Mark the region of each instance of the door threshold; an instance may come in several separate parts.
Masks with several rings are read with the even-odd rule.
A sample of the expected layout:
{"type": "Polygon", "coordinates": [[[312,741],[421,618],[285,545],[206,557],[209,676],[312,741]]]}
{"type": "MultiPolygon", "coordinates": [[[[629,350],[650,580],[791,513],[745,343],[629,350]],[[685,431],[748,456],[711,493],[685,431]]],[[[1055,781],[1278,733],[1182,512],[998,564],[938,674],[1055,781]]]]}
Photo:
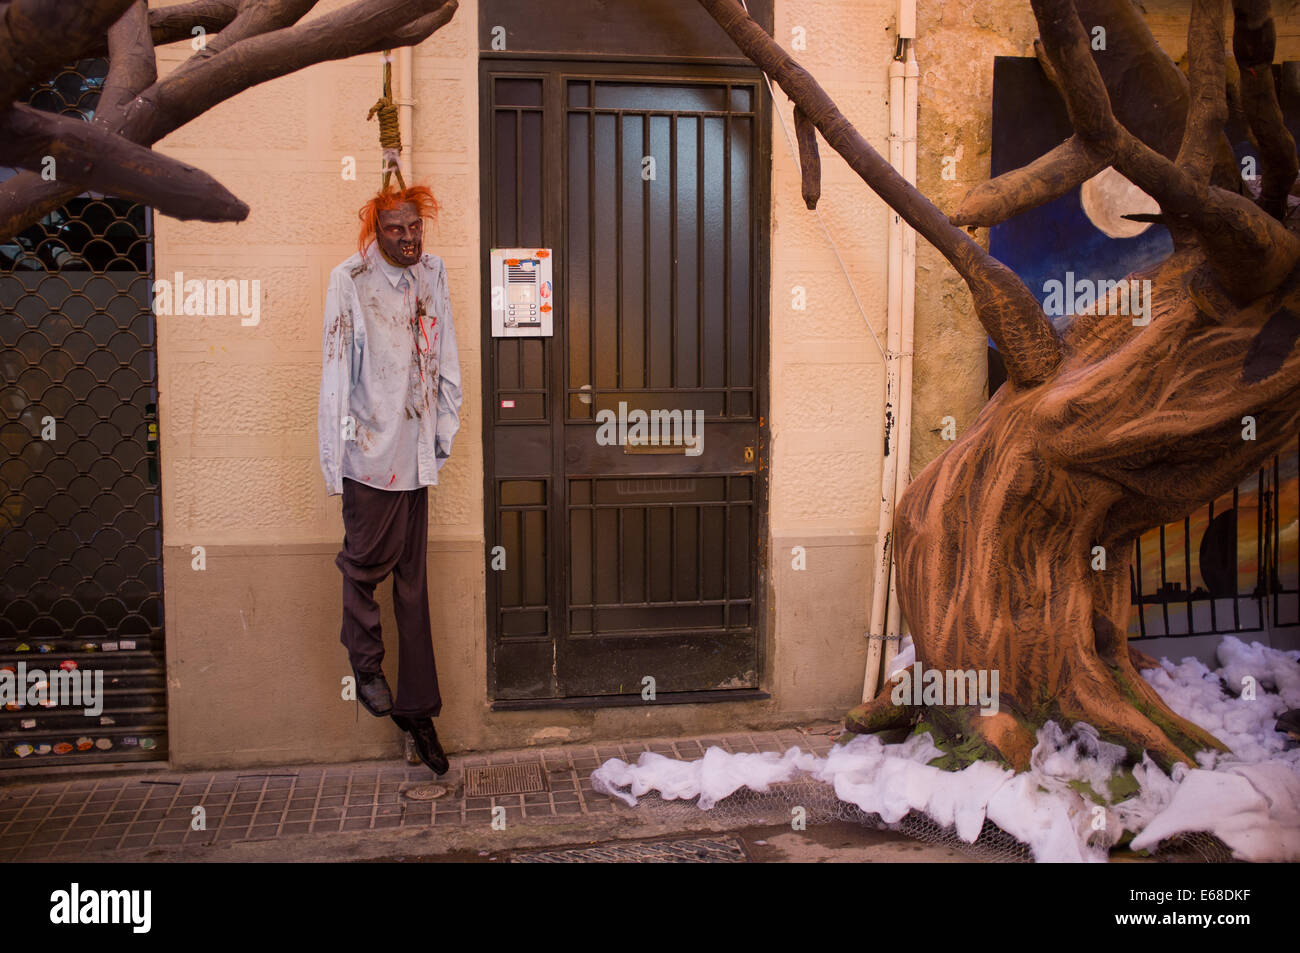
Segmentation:
{"type": "Polygon", "coordinates": [[[691,692],[658,693],[653,701],[643,699],[639,694],[623,695],[584,696],[565,698],[523,699],[494,700],[490,706],[490,711],[510,711],[540,709],[570,709],[626,707],[649,707],[668,704],[699,704],[766,700],[771,698],[770,693],[759,689],[735,689],[691,692]]]}

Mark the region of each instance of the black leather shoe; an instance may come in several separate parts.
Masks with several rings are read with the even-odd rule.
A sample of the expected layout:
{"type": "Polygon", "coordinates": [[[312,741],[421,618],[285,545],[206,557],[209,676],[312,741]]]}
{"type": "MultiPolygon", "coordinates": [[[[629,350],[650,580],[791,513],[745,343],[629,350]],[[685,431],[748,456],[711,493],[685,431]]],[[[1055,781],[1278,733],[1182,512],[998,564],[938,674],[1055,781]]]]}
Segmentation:
{"type": "Polygon", "coordinates": [[[411,734],[416,752],[422,762],[440,777],[449,770],[449,762],[440,744],[431,718],[409,718],[393,713],[392,718],[401,729],[411,734]]]}
{"type": "Polygon", "coordinates": [[[357,697],[361,703],[373,716],[382,717],[390,714],[393,706],[392,694],[382,670],[376,673],[360,672],[353,669],[356,682],[357,697]]]}

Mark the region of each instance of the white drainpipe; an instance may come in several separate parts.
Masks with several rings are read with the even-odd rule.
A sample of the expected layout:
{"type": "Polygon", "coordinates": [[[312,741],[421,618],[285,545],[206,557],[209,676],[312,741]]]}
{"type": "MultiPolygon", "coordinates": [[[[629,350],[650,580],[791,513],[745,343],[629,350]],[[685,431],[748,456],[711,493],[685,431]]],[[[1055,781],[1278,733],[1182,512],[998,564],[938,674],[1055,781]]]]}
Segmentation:
{"type": "Polygon", "coordinates": [[[413,80],[413,49],[409,46],[404,46],[397,50],[397,89],[394,95],[399,107],[399,118],[402,142],[404,147],[400,161],[405,182],[410,186],[415,184],[413,155],[414,151],[413,122],[414,91],[413,80]]]}
{"type": "MultiPolygon", "coordinates": [[[[901,310],[901,352],[899,360],[900,387],[895,502],[900,499],[910,482],[910,460],[917,239],[915,230],[904,223],[901,310]]],[[[905,66],[904,89],[904,148],[903,175],[909,183],[916,184],[919,69],[913,44],[909,42],[905,66]]],[[[896,593],[897,566],[891,574],[890,601],[884,648],[884,671],[888,672],[898,651],[900,638],[900,611],[896,593]]]]}
{"type": "MultiPolygon", "coordinates": [[[[876,551],[868,634],[869,643],[862,698],[864,702],[875,697],[883,653],[887,665],[896,653],[900,621],[893,575],[893,517],[896,500],[910,478],[906,455],[910,453],[911,383],[915,266],[915,232],[891,209],[889,222],[888,309],[886,344],[886,428],[876,551]]],[[[911,182],[915,183],[918,67],[911,46],[916,34],[915,0],[899,0],[898,36],[905,58],[895,58],[890,67],[890,162],[911,182]]]]}

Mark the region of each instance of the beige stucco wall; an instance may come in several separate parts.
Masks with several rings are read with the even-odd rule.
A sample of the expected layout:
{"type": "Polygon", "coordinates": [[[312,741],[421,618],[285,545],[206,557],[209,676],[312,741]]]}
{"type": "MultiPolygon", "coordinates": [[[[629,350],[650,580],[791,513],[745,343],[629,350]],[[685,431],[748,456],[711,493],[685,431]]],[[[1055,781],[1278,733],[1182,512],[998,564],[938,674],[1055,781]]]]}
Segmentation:
{"type": "MultiPolygon", "coordinates": [[[[397,749],[397,729],[338,699],[347,656],[337,641],[341,583],[333,561],[343,534],[338,499],[325,496],[316,456],[315,413],[320,364],[320,319],[328,271],[355,249],[356,210],[377,184],[376,129],[364,116],[378,94],[378,56],[318,66],[256,88],[204,115],[161,143],[159,149],[208,170],[253,207],[246,223],[216,226],[157,219],[157,276],[259,279],[263,290],[261,323],[244,328],[237,318],[162,317],[159,321],[160,406],[169,710],[173,764],[211,766],[391,756],[397,749]],[[344,156],[358,160],[357,182],[340,177],[344,156]],[[197,546],[205,549],[206,570],[191,567],[197,546]]],[[[454,21],[415,51],[414,170],[444,201],[444,214],[425,242],[447,262],[464,379],[462,430],[431,500],[430,571],[435,645],[446,704],[438,727],[449,750],[769,725],[840,715],[860,693],[881,465],[883,361],[866,325],[884,341],[887,210],[823,142],[822,214],[866,314],[860,313],[825,231],[802,203],[797,162],[782,125],[774,122],[771,266],[771,480],[766,701],[645,708],[491,713],[486,695],[485,574],[482,499],[476,0],[462,0],[454,21]],[[791,568],[795,545],[807,550],[806,571],[791,568]],[[807,290],[807,310],[791,308],[796,285],[807,290]]],[[[920,0],[920,187],[946,210],[989,173],[993,55],[1029,55],[1034,31],[1027,3],[1020,0],[920,0]],[[960,154],[955,182],[941,179],[943,157],[960,154]]],[[[794,52],[877,150],[887,150],[887,71],[893,47],[894,0],[777,0],[775,36],[787,48],[797,26],[806,31],[807,49],[794,52]]],[[[922,243],[918,263],[913,469],[941,452],[940,421],[949,414],[967,426],[985,398],[985,344],[964,288],[940,257],[922,243]]],[[[388,586],[381,587],[391,680],[397,655],[388,586]]],[[[186,47],[160,51],[160,68],[170,69],[190,52],[186,47]]],[[[779,91],[775,103],[792,132],[790,105],[779,91]]],[[[1147,2],[1157,20],[1168,4],[1147,2]]],[[[313,16],[344,1],[324,0],[313,16]]],[[[1282,44],[1296,42],[1287,20],[1282,44]]]]}
{"type": "MultiPolygon", "coordinates": [[[[329,271],[356,249],[357,210],[378,185],[377,129],[365,115],[379,94],[379,56],[320,65],[255,88],[198,118],[159,144],[161,150],[207,169],[252,207],[248,220],[235,226],[186,223],[160,217],[156,224],[157,277],[258,279],[262,289],[261,321],[245,328],[238,318],[163,316],[158,321],[166,624],[170,744],[176,764],[245,764],[289,759],[336,760],[392,754],[399,734],[389,720],[375,720],[340,698],[340,681],[349,671],[338,636],[342,578],[332,562],[342,540],[341,498],[326,496],[317,457],[315,419],[321,360],[321,316],[329,271]],[[345,156],[356,159],[356,181],[343,178],[345,156]],[[193,547],[205,548],[206,569],[194,570],[193,547]]],[[[462,1],[456,18],[417,49],[415,63],[417,111],[412,156],[416,178],[431,181],[445,208],[426,245],[447,263],[465,392],[461,432],[430,502],[430,572],[436,647],[451,721],[466,720],[484,685],[481,455],[479,423],[478,243],[475,3],[462,1]]],[[[185,44],[159,51],[160,71],[171,69],[191,52],[185,44]]],[[[381,587],[385,629],[394,633],[390,588],[381,587]]],[[[344,0],[324,0],[312,16],[344,6],[344,0]]],[[[452,726],[448,740],[461,743],[470,733],[452,726]]],[[[389,675],[395,674],[396,644],[390,639],[389,675]]]]}
{"type": "MultiPolygon", "coordinates": [[[[338,699],[347,658],[337,639],[341,584],[333,559],[343,534],[338,499],[325,497],[316,457],[315,408],[320,362],[320,316],[328,271],[354,249],[357,208],[375,185],[376,131],[363,117],[379,92],[377,56],[315,67],[249,91],[196,120],[158,146],[213,173],[253,208],[239,226],[157,221],[157,277],[260,279],[263,291],[261,324],[244,328],[237,318],[161,317],[159,345],[170,738],[173,763],[214,765],[392,756],[397,729],[338,699]],[[358,161],[358,181],[340,177],[344,155],[358,161]],[[206,569],[192,568],[197,546],[205,547],[206,569]]],[[[779,723],[839,715],[859,693],[880,458],[882,363],[824,234],[800,198],[797,166],[779,124],[774,145],[772,364],[771,616],[765,684],[772,701],[627,709],[490,713],[487,696],[481,480],[476,2],[469,0],[449,25],[416,50],[415,177],[430,181],[446,208],[426,244],[447,261],[465,384],[461,435],[431,499],[430,570],[435,646],[446,703],[438,726],[449,750],[779,723]],[[795,574],[789,554],[795,544],[808,549],[808,569],[795,574]],[[791,287],[808,288],[808,311],[791,311],[791,287]]],[[[886,147],[886,86],[892,3],[778,2],[777,36],[805,27],[809,47],[802,57],[875,145],[886,147]]],[[[876,332],[883,336],[886,210],[834,155],[827,152],[822,208],[876,332]]],[[[381,586],[391,679],[396,656],[390,594],[381,586]]],[[[164,72],[189,54],[185,46],[159,53],[164,72]]]]}

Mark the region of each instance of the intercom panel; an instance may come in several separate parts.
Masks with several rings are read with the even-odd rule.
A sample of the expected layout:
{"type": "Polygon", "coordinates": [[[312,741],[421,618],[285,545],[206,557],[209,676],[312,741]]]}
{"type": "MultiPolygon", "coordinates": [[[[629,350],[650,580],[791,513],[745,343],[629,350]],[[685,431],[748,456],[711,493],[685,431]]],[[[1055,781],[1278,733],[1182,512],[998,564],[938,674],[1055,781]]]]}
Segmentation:
{"type": "Polygon", "coordinates": [[[490,268],[492,299],[492,333],[494,337],[528,337],[553,336],[554,303],[551,248],[505,248],[490,250],[490,268]]]}

